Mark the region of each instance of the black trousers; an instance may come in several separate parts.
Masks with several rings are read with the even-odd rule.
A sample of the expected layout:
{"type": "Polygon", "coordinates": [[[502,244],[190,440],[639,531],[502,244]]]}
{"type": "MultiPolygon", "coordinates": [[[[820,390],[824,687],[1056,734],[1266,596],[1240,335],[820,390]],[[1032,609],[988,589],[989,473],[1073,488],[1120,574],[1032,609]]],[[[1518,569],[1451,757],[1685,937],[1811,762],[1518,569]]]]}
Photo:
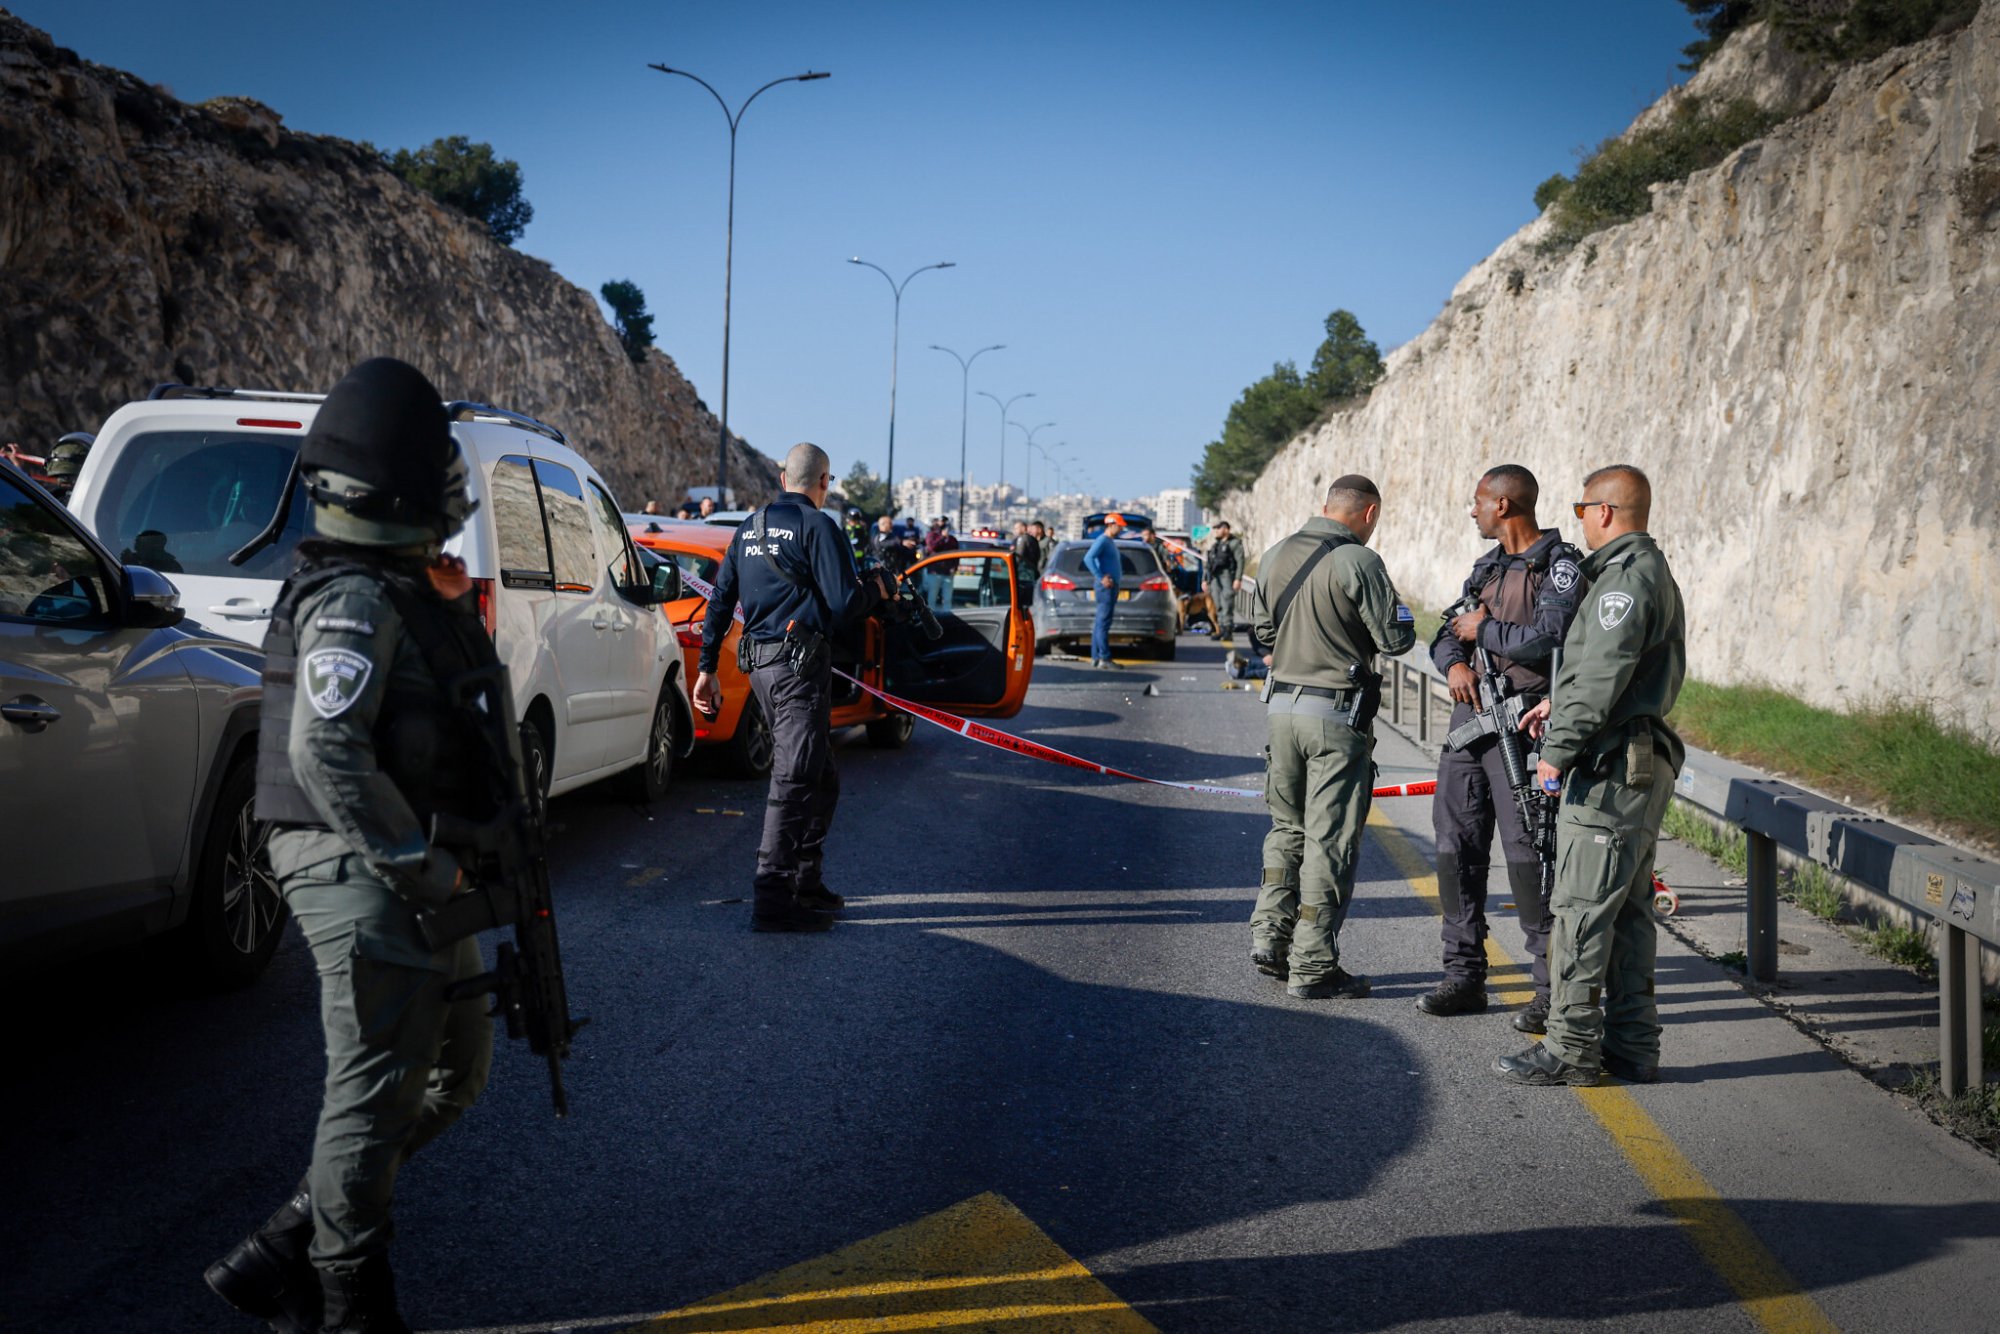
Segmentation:
{"type": "Polygon", "coordinates": [[[825,841],[839,796],[839,779],[832,752],[830,732],[831,670],[824,667],[815,680],[800,680],[783,662],[757,668],[751,674],[751,686],[772,727],[774,750],[764,826],[754,887],[755,910],[774,910],[789,906],[798,890],[821,886],[825,841]]]}
{"type": "MultiPolygon", "coordinates": [[[[1505,776],[1497,737],[1485,736],[1463,751],[1445,751],[1440,760],[1433,809],[1439,892],[1443,910],[1442,937],[1444,972],[1451,978],[1483,983],[1487,973],[1485,942],[1489,933],[1486,910],[1491,848],[1497,824],[1511,890],[1531,957],[1531,972],[1537,997],[1548,998],[1550,986],[1546,956],[1552,909],[1541,893],[1541,873],[1531,840],[1505,776]]],[[[1453,713],[1453,727],[1471,716],[1462,705],[1453,713]]]]}

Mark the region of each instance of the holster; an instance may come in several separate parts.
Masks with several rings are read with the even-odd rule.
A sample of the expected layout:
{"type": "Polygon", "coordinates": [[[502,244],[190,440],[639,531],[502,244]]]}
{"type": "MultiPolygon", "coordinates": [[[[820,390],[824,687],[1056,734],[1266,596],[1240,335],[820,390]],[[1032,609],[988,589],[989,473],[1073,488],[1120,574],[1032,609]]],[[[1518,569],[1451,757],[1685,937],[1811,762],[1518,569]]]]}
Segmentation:
{"type": "Polygon", "coordinates": [[[518,896],[498,891],[493,886],[477,885],[468,891],[457,894],[438,907],[423,910],[417,914],[417,925],[427,944],[433,951],[442,950],[459,941],[487,930],[513,925],[518,917],[518,896]]]}
{"type": "Polygon", "coordinates": [[[748,676],[755,666],[755,643],[747,633],[739,633],[736,649],[736,658],[738,669],[743,675],[748,676]]]}
{"type": "Polygon", "coordinates": [[[802,681],[816,681],[830,663],[831,643],[825,636],[811,630],[790,630],[786,634],[784,659],[795,676],[802,681]]]}
{"type": "Polygon", "coordinates": [[[1355,687],[1353,700],[1349,708],[1347,721],[1356,732],[1367,735],[1380,707],[1384,676],[1380,673],[1367,670],[1357,664],[1350,667],[1349,676],[1355,687]]]}

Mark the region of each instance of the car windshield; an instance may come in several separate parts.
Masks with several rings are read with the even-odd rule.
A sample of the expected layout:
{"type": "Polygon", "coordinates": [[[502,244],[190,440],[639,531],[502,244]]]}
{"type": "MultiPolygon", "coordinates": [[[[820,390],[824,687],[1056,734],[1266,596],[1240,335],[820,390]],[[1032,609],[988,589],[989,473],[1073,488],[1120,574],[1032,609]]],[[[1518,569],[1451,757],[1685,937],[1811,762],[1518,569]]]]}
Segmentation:
{"type": "MultiPolygon", "coordinates": [[[[1142,578],[1158,572],[1158,564],[1150,550],[1142,545],[1129,545],[1121,544],[1116,547],[1121,560],[1123,576],[1142,578]]],[[[1056,551],[1052,564],[1052,570],[1065,574],[1075,574],[1085,570],[1084,559],[1090,543],[1067,544],[1056,551]]]]}
{"type": "Polygon", "coordinates": [[[143,565],[166,574],[282,578],[290,569],[297,544],[311,533],[310,509],[301,493],[295,493],[280,537],[240,568],[229,564],[228,557],[262,531],[272,518],[301,438],[286,434],[193,430],[143,432],[122,443],[112,458],[99,509],[99,532],[124,562],[143,565]]]}

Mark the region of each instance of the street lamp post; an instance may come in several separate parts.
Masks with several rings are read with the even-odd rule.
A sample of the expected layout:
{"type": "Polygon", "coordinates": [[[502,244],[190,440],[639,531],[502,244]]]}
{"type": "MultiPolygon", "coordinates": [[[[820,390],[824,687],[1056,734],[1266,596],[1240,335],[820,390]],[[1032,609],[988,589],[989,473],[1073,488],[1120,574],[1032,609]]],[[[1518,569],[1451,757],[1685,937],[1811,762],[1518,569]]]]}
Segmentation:
{"type": "MultiPolygon", "coordinates": [[[[1032,435],[1028,441],[1029,451],[1027,459],[1027,480],[1024,486],[1030,505],[1033,505],[1032,488],[1032,458],[1035,453],[1040,453],[1060,478],[1060,469],[1049,451],[1034,443],[1032,435]]],[[[1065,448],[1066,442],[1057,442],[1055,449],[1065,448]]]]}
{"type": "Polygon", "coordinates": [[[1013,403],[1027,397],[1035,397],[1034,393],[1030,391],[1015,395],[1003,401],[995,395],[985,391],[981,391],[982,396],[994,401],[1001,411],[1000,443],[1000,457],[1001,471],[1000,482],[1004,487],[1004,470],[1005,436],[1008,423],[1008,411],[1013,403]]]}
{"type": "Polygon", "coordinates": [[[829,77],[829,72],[807,72],[770,81],[751,94],[734,113],[713,86],[694,74],[653,62],[649,67],[666,74],[689,78],[709,91],[723,111],[729,124],[730,143],[725,263],[725,299],[717,475],[718,505],[727,505],[727,457],[731,310],[733,263],[733,204],[737,133],[743,114],[761,93],[781,83],[813,81],[829,77]]]}
{"type": "Polygon", "coordinates": [[[961,454],[958,525],[961,532],[964,528],[966,473],[969,370],[971,363],[986,351],[1002,350],[1005,345],[993,345],[979,349],[968,357],[962,356],[950,348],[933,344],[931,348],[951,355],[960,363],[962,371],[961,454]]]}
{"type": "MultiPolygon", "coordinates": [[[[1044,422],[1030,429],[1019,423],[1013,423],[1015,428],[1024,430],[1027,448],[1024,449],[1024,456],[1028,461],[1028,473],[1031,478],[1032,456],[1031,452],[1034,447],[1034,434],[1040,430],[1056,423],[1050,422],[1044,422]]],[[[1002,470],[1002,482],[1004,486],[1004,430],[1003,433],[1003,451],[1001,460],[1002,470]]],[[[1024,484],[1024,492],[1029,489],[1024,484]]],[[[1031,495],[1027,498],[1032,499],[1031,495]]]]}
{"type": "Polygon", "coordinates": [[[881,274],[892,288],[894,307],[892,322],[892,368],[886,482],[891,512],[896,508],[893,489],[897,372],[899,349],[900,301],[904,287],[918,274],[925,271],[955,267],[955,262],[946,261],[923,266],[913,271],[899,283],[885,270],[878,265],[855,256],[850,258],[849,263],[870,268],[881,274]]]}

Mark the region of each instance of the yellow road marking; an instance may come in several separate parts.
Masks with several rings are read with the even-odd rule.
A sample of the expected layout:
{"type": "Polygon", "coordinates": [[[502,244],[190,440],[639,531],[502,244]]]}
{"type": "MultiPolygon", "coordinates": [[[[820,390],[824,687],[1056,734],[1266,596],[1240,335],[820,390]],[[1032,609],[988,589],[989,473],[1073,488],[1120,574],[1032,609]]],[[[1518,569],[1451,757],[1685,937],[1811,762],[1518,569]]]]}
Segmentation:
{"type": "Polygon", "coordinates": [[[990,1191],[927,1217],[774,1273],[633,1327],[624,1334],[658,1334],[662,1332],[783,1330],[788,1334],[857,1334],[866,1331],[993,1328],[1026,1334],[1072,1331],[1083,1334],[1147,1334],[1155,1329],[1004,1198],[990,1191]]]}
{"type": "MultiPolygon", "coordinates": [[[[1729,1285],[1747,1312],[1770,1334],[1838,1334],[1838,1329],[1646,1111],[1628,1088],[1614,1085],[1572,1090],[1614,1141],[1645,1185],[1683,1225],[1696,1250],[1729,1285]]],[[[1368,821],[1380,845],[1415,893],[1440,912],[1435,874],[1403,832],[1374,807],[1368,821]]],[[[1489,939],[1485,945],[1490,962],[1517,968],[1508,953],[1489,939]]]]}
{"type": "Polygon", "coordinates": [[[626,881],[627,887],[638,887],[654,881],[664,873],[664,868],[649,867],[640,871],[626,881]]]}
{"type": "Polygon", "coordinates": [[[1624,1086],[1601,1086],[1573,1090],[1621,1149],[1647,1187],[1663,1201],[1669,1211],[1685,1225],[1687,1235],[1710,1266],[1724,1277],[1742,1304],[1764,1329],[1774,1334],[1836,1334],[1837,1328],[1728,1205],[1624,1086]]]}
{"type": "MultiPolygon", "coordinates": [[[[1369,824],[1385,853],[1416,895],[1442,917],[1443,911],[1435,870],[1378,807],[1370,807],[1369,824]]],[[[1534,998],[1532,979],[1526,967],[1517,963],[1489,936],[1484,946],[1489,968],[1489,993],[1503,1005],[1526,1004],[1534,998]]]]}

